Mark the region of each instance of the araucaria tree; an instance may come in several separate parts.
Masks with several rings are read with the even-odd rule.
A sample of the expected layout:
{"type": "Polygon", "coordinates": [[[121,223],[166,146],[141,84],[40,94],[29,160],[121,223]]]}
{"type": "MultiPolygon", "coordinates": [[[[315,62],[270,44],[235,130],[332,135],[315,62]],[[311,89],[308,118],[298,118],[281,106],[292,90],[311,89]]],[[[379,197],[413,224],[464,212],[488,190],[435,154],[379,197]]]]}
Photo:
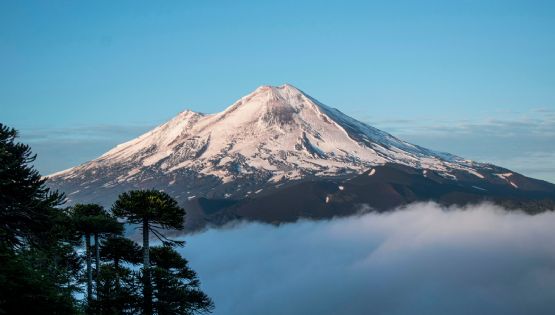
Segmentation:
{"type": "Polygon", "coordinates": [[[64,195],[49,190],[45,185],[45,179],[31,166],[36,156],[32,154],[29,146],[16,142],[17,131],[0,123],[0,314],[72,314],[76,312],[73,294],[75,290],[74,282],[78,273],[79,266],[77,257],[73,247],[78,241],[70,227],[70,220],[64,210],[59,208],[64,199],[64,195]]]}
{"type": "Polygon", "coordinates": [[[190,314],[210,311],[213,307],[212,302],[200,289],[195,273],[187,267],[187,263],[171,246],[183,244],[169,239],[162,234],[161,229],[183,229],[185,210],[178,206],[177,202],[165,193],[153,190],[133,191],[121,194],[112,209],[112,215],[97,204],[78,204],[68,208],[62,208],[65,198],[63,194],[47,189],[44,179],[31,165],[35,158],[28,146],[16,142],[17,131],[0,124],[0,314],[81,314],[83,310],[90,314],[141,314],[141,301],[144,314],[190,314]],[[123,224],[118,221],[115,215],[126,219],[129,224],[138,224],[143,233],[143,248],[134,242],[122,236],[123,224]],[[85,239],[87,304],[85,310],[76,298],[82,290],[82,260],[76,250],[85,239]],[[161,241],[164,247],[154,247],[154,257],[150,257],[149,238],[151,233],[161,241]],[[143,266],[142,272],[131,267],[141,262],[141,250],[143,266]],[[93,253],[96,261],[96,272],[93,278],[93,253]],[[95,240],[93,250],[91,238],[95,240]],[[96,300],[93,292],[96,287],[96,300]]]}
{"type": "Polygon", "coordinates": [[[122,262],[130,264],[136,264],[140,263],[141,259],[140,254],[141,248],[133,241],[129,239],[119,236],[111,236],[106,239],[103,243],[100,250],[100,255],[103,260],[113,262],[114,269],[119,269],[122,262]]]}
{"type": "Polygon", "coordinates": [[[102,242],[100,253],[101,258],[105,263],[101,268],[99,278],[97,278],[97,308],[100,314],[136,314],[141,312],[142,307],[141,302],[142,302],[138,272],[129,267],[140,263],[142,258],[140,246],[131,240],[120,236],[111,236],[102,242]]]}
{"type": "Polygon", "coordinates": [[[187,260],[182,257],[179,253],[169,246],[159,246],[151,248],[152,275],[154,287],[155,307],[158,315],[175,314],[186,314],[207,313],[212,311],[214,307],[212,300],[203,292],[200,289],[200,283],[195,272],[189,268],[187,260]]]}
{"type": "Polygon", "coordinates": [[[178,243],[168,239],[159,231],[162,229],[174,229],[181,230],[184,228],[183,221],[184,223],[185,210],[178,206],[177,202],[167,194],[163,192],[154,190],[137,190],[124,193],[119,196],[112,208],[113,214],[119,217],[126,218],[128,223],[137,224],[142,228],[143,238],[143,276],[144,314],[149,315],[153,313],[152,302],[152,293],[151,270],[149,251],[150,250],[149,243],[150,232],[166,245],[178,243]]]}
{"type": "Polygon", "coordinates": [[[76,231],[85,238],[85,247],[87,283],[87,301],[90,307],[93,297],[93,279],[91,237],[93,235],[95,242],[94,246],[95,260],[95,265],[96,269],[95,278],[98,279],[100,270],[100,249],[99,240],[102,235],[109,234],[120,234],[123,230],[123,226],[101,206],[96,204],[77,204],[71,209],[72,216],[76,231]]]}

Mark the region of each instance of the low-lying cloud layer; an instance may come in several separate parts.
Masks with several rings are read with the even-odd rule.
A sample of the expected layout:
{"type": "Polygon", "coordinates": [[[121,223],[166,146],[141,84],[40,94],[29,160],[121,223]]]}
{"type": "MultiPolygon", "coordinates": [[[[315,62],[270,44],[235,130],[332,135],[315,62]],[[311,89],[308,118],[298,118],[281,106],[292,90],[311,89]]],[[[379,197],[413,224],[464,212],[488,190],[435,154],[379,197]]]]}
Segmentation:
{"type": "Polygon", "coordinates": [[[259,224],[243,224],[237,227],[221,230],[211,230],[187,238],[189,244],[181,250],[199,274],[205,291],[216,301],[216,314],[242,315],[247,314],[320,314],[555,314],[555,212],[531,216],[517,212],[507,212],[500,208],[487,204],[465,208],[444,208],[432,203],[413,204],[402,210],[384,214],[372,214],[328,221],[310,222],[283,225],[278,227],[259,224]]]}

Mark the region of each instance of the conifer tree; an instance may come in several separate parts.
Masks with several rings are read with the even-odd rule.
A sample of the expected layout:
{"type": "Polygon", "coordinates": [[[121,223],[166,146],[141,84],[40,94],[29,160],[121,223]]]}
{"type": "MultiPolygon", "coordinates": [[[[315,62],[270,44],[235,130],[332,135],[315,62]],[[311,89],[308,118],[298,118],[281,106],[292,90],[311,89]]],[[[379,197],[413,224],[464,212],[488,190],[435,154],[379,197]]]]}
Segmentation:
{"type": "Polygon", "coordinates": [[[151,247],[151,260],[153,268],[152,276],[154,291],[154,308],[159,315],[172,314],[180,314],[187,315],[191,314],[208,313],[212,311],[214,307],[212,300],[200,289],[200,283],[195,272],[189,268],[187,260],[182,257],[178,252],[168,245],[151,247]]]}
{"type": "Polygon", "coordinates": [[[76,204],[72,209],[73,220],[77,231],[84,236],[85,240],[86,272],[87,301],[90,306],[93,300],[93,279],[92,256],[91,236],[94,236],[95,242],[94,246],[96,271],[96,278],[98,278],[100,269],[100,256],[99,252],[100,248],[99,241],[100,235],[111,233],[121,233],[123,229],[122,224],[118,222],[115,218],[109,215],[102,206],[95,204],[76,204]]]}
{"type": "Polygon", "coordinates": [[[71,314],[76,312],[73,294],[75,290],[74,283],[78,269],[78,259],[73,247],[77,241],[71,227],[69,219],[64,210],[59,208],[63,203],[64,195],[46,188],[44,178],[33,168],[32,163],[36,157],[27,145],[16,142],[18,134],[16,130],[0,123],[0,313],[12,314],[71,314]]]}
{"type": "Polygon", "coordinates": [[[100,255],[104,261],[112,261],[116,274],[116,286],[119,286],[119,271],[121,262],[134,265],[141,262],[141,248],[136,243],[129,239],[118,236],[113,236],[106,239],[102,244],[100,251],[100,255]]]}
{"type": "Polygon", "coordinates": [[[119,217],[127,219],[128,223],[135,224],[139,224],[142,230],[143,238],[143,276],[144,314],[148,315],[152,314],[152,291],[151,274],[149,250],[150,250],[149,243],[150,232],[165,244],[178,244],[179,242],[173,241],[165,237],[160,231],[162,229],[183,229],[185,210],[178,206],[177,202],[167,194],[163,192],[154,190],[136,190],[131,192],[122,193],[112,207],[112,212],[119,217]]]}
{"type": "Polygon", "coordinates": [[[129,239],[119,236],[110,236],[101,243],[100,256],[105,263],[101,268],[98,279],[97,289],[98,293],[97,300],[97,309],[103,314],[132,314],[139,313],[141,309],[140,284],[140,274],[127,267],[141,262],[141,248],[136,243],[129,239]]]}
{"type": "Polygon", "coordinates": [[[15,141],[18,135],[17,131],[0,123],[0,245],[8,249],[16,249],[41,243],[42,238],[48,230],[53,215],[52,208],[62,205],[64,198],[63,194],[51,191],[45,185],[45,180],[31,165],[37,156],[32,153],[30,147],[15,141]]]}

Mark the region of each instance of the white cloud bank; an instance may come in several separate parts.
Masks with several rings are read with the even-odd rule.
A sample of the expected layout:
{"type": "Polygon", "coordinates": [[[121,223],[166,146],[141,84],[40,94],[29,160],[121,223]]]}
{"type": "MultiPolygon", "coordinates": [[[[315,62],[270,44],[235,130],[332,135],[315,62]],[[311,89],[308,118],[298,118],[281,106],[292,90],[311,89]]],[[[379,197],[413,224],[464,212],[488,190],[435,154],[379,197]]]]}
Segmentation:
{"type": "Polygon", "coordinates": [[[189,244],[181,250],[200,277],[205,291],[216,301],[216,314],[240,315],[249,314],[281,315],[308,314],[489,314],[555,314],[555,212],[531,216],[517,212],[506,212],[500,208],[487,204],[465,208],[444,208],[432,203],[413,204],[404,210],[383,214],[372,214],[329,221],[303,222],[277,227],[259,224],[244,224],[228,230],[211,230],[187,238],[189,244]]]}

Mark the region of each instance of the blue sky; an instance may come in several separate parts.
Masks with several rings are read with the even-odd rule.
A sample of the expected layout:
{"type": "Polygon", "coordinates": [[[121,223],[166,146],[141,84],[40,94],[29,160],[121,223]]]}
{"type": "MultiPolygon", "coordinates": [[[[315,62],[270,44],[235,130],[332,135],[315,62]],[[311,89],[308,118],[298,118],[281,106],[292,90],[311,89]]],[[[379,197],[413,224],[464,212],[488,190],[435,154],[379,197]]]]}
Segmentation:
{"type": "Polygon", "coordinates": [[[260,85],[291,83],[327,104],[412,142],[476,159],[500,164],[532,176],[555,181],[555,21],[555,1],[281,1],[277,2],[243,1],[168,1],[161,2],[115,1],[1,1],[0,9],[0,121],[21,130],[23,141],[30,143],[38,154],[37,167],[46,174],[92,159],[116,144],[136,136],[187,108],[207,113],[219,111],[260,85]]]}

